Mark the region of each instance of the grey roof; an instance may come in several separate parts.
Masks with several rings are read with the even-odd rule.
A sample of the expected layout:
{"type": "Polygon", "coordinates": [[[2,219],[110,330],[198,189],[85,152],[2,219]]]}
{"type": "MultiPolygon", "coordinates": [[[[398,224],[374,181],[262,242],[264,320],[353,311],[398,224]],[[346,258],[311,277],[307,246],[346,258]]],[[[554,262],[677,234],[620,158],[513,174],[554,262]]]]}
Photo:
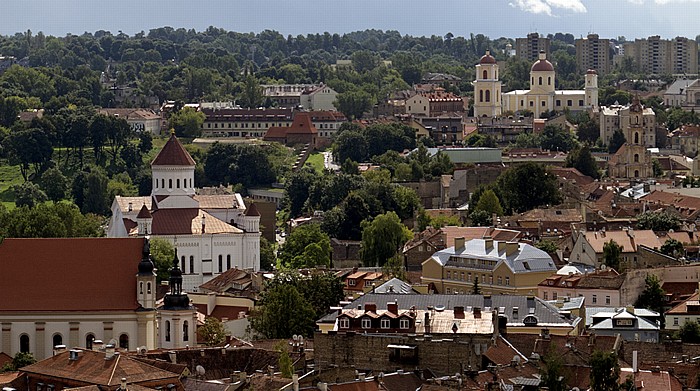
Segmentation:
{"type": "Polygon", "coordinates": [[[411,285],[397,278],[392,278],[374,289],[372,292],[379,294],[412,294],[419,293],[413,289],[411,285]]]}
{"type": "MultiPolygon", "coordinates": [[[[537,297],[506,295],[482,296],[484,295],[407,294],[398,295],[367,293],[343,307],[344,309],[363,308],[365,303],[375,303],[378,309],[387,309],[387,303],[397,301],[400,310],[407,310],[414,306],[420,310],[426,310],[430,306],[434,307],[443,306],[447,309],[452,309],[456,306],[461,306],[470,311],[474,307],[480,307],[484,311],[499,310],[499,316],[508,317],[508,327],[524,327],[523,319],[532,314],[537,320],[537,326],[545,327],[569,326],[574,324],[575,320],[569,320],[559,313],[558,308],[537,297]],[[518,309],[514,315],[514,308],[518,309]]],[[[318,323],[334,323],[337,316],[337,310],[319,319],[318,323]]]]}
{"type": "MultiPolygon", "coordinates": [[[[568,311],[582,308],[584,303],[585,297],[573,297],[562,302],[562,307],[559,309],[563,311],[568,311]]],[[[556,306],[558,300],[551,300],[546,302],[550,304],[556,306]]]]}
{"type": "Polygon", "coordinates": [[[612,318],[606,319],[597,324],[590,327],[591,330],[627,330],[631,331],[638,330],[647,330],[658,331],[660,328],[660,326],[654,324],[643,318],[638,317],[636,326],[630,327],[613,327],[612,318]]]}
{"type": "Polygon", "coordinates": [[[664,94],[671,94],[675,95],[682,94],[686,88],[692,86],[699,80],[695,79],[690,80],[678,80],[672,83],[668,88],[664,94]]]}
{"type": "Polygon", "coordinates": [[[443,73],[427,73],[423,80],[429,81],[436,80],[444,80],[459,81],[463,80],[459,77],[454,75],[443,73]]]}
{"type": "MultiPolygon", "coordinates": [[[[593,322],[593,317],[601,317],[608,316],[604,314],[614,315],[619,313],[622,311],[626,311],[626,307],[586,307],[586,326],[591,326],[593,322]]],[[[634,308],[634,315],[638,317],[650,318],[659,317],[661,315],[657,312],[642,308],[634,308]]]]}
{"type": "Polygon", "coordinates": [[[501,263],[505,263],[513,273],[521,273],[547,271],[556,272],[557,270],[553,260],[546,252],[526,243],[518,243],[519,249],[512,254],[507,256],[505,251],[498,251],[498,241],[493,241],[493,246],[486,250],[485,239],[474,239],[466,242],[464,248],[457,252],[454,246],[439,251],[433,254],[432,258],[439,262],[441,265],[445,266],[451,257],[468,258],[473,258],[481,260],[494,260],[499,262],[494,267],[495,270],[501,263]]]}

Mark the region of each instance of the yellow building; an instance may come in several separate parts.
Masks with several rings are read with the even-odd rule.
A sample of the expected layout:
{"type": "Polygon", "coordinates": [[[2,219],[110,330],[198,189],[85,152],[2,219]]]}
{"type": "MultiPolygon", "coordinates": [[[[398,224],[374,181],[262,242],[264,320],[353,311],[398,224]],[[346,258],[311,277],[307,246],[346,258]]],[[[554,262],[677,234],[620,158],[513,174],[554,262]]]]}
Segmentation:
{"type": "Polygon", "coordinates": [[[455,246],[437,252],[422,264],[422,283],[427,284],[434,293],[457,294],[470,294],[477,283],[482,294],[536,295],[538,284],[557,270],[551,257],[545,252],[525,243],[498,241],[488,238],[465,241],[463,237],[455,239],[455,246]]]}

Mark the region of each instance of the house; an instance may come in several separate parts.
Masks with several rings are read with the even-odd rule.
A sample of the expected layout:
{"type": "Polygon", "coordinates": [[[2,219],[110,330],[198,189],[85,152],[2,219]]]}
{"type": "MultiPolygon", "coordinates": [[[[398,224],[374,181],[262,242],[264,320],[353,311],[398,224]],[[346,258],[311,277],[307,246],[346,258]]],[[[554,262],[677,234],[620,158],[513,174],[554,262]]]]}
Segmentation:
{"type": "Polygon", "coordinates": [[[698,79],[680,79],[672,83],[663,94],[663,102],[666,107],[679,107],[689,110],[700,105],[700,94],[700,84],[698,79]]]}
{"type": "Polygon", "coordinates": [[[635,386],[635,390],[640,391],[681,391],[685,389],[683,385],[673,372],[662,370],[658,367],[647,370],[638,369],[634,368],[621,368],[620,373],[620,379],[622,380],[632,376],[635,386]]]}
{"type": "Polygon", "coordinates": [[[612,269],[594,271],[593,273],[564,275],[556,274],[547,278],[538,285],[538,296],[544,300],[556,300],[564,298],[572,298],[583,297],[590,306],[609,307],[618,307],[624,304],[621,300],[621,295],[620,291],[626,281],[626,276],[618,273],[612,269]]]}
{"type": "Polygon", "coordinates": [[[499,241],[492,238],[466,240],[462,237],[455,239],[454,246],[436,252],[422,264],[422,283],[427,284],[433,292],[447,294],[458,293],[463,294],[472,292],[476,284],[482,292],[488,294],[533,295],[537,293],[537,285],[557,270],[553,260],[547,253],[529,244],[507,241],[499,241]]]}
{"type": "Polygon", "coordinates": [[[596,335],[614,336],[619,335],[626,341],[638,341],[655,343],[659,341],[659,335],[660,325],[658,321],[660,318],[660,313],[645,309],[637,309],[631,306],[623,308],[599,308],[591,307],[587,308],[586,321],[589,332],[596,335]]]}
{"type": "Polygon", "coordinates": [[[674,307],[665,313],[665,328],[668,330],[679,330],[684,323],[693,321],[697,322],[700,321],[700,293],[696,293],[691,296],[674,307]]]}
{"type": "Polygon", "coordinates": [[[464,237],[465,241],[476,239],[482,239],[489,237],[496,240],[507,241],[517,241],[521,236],[520,231],[499,228],[485,227],[468,227],[446,226],[447,227],[437,228],[429,227],[424,231],[414,236],[414,238],[405,244],[403,248],[404,263],[408,271],[422,270],[422,263],[429,258],[437,251],[447,248],[448,244],[454,243],[455,239],[459,237],[464,237]]]}
{"type": "Polygon", "coordinates": [[[572,224],[583,222],[580,210],[571,208],[567,209],[563,208],[538,208],[519,214],[514,218],[517,222],[518,226],[528,228],[535,228],[539,230],[544,237],[546,233],[552,234],[555,236],[564,235],[565,232],[570,233],[572,228],[572,224]]]}
{"type": "Polygon", "coordinates": [[[273,126],[268,129],[263,138],[264,141],[275,141],[290,146],[301,144],[304,145],[308,144],[312,149],[316,149],[317,143],[318,131],[311,121],[311,117],[309,113],[297,113],[294,117],[293,122],[288,126],[273,126]]]}
{"type": "Polygon", "coordinates": [[[318,136],[326,138],[334,138],[343,123],[348,122],[347,118],[341,112],[329,110],[314,110],[307,113],[311,117],[311,121],[318,131],[318,136]]]}
{"type": "Polygon", "coordinates": [[[161,129],[161,123],[162,119],[160,115],[156,114],[153,110],[137,108],[103,108],[98,110],[98,114],[101,114],[125,119],[131,128],[131,131],[136,133],[145,132],[153,134],[159,134],[161,129]]]}
{"type": "Polygon", "coordinates": [[[334,103],[337,99],[337,92],[327,85],[321,84],[304,90],[300,97],[300,106],[306,110],[317,111],[321,110],[330,111],[335,111],[336,109],[334,103]]]}
{"type": "Polygon", "coordinates": [[[361,241],[347,240],[340,240],[336,238],[331,238],[331,245],[332,251],[331,258],[332,264],[334,268],[357,267],[362,264],[360,255],[361,245],[361,241]]]}
{"type": "Polygon", "coordinates": [[[151,164],[153,183],[152,196],[138,197],[128,197],[116,196],[111,208],[112,214],[107,233],[107,237],[141,237],[149,235],[162,238],[170,242],[177,250],[181,263],[180,268],[184,274],[184,286],[186,291],[196,291],[200,285],[231,268],[248,269],[255,271],[260,270],[260,215],[254,203],[246,206],[240,194],[222,195],[200,195],[194,187],[195,162],[173,133],[151,164]]]}
{"type": "Polygon", "coordinates": [[[655,233],[651,230],[635,230],[631,228],[626,228],[620,231],[589,231],[579,232],[570,256],[570,262],[585,264],[599,268],[604,264],[604,247],[606,243],[613,241],[623,248],[619,267],[621,271],[650,267],[679,264],[676,259],[659,252],[663,244],[655,233]]]}
{"type": "Polygon", "coordinates": [[[417,122],[426,129],[431,139],[438,145],[461,145],[465,138],[465,129],[463,113],[457,112],[451,112],[447,113],[435,113],[423,116],[415,116],[417,122]]]}
{"type": "Polygon", "coordinates": [[[351,295],[356,295],[367,291],[380,284],[385,278],[384,274],[382,272],[370,271],[365,271],[354,268],[352,273],[345,278],[345,285],[344,290],[351,295]]]}
{"type": "Polygon", "coordinates": [[[293,109],[289,108],[272,108],[268,109],[256,108],[250,109],[232,108],[204,107],[199,110],[205,115],[205,119],[202,125],[202,137],[222,137],[243,139],[256,138],[262,138],[270,127],[279,127],[291,125],[294,113],[293,109]]]}
{"type": "Polygon", "coordinates": [[[405,105],[406,113],[418,116],[432,117],[444,113],[458,113],[465,112],[468,102],[467,98],[458,96],[452,93],[447,92],[440,88],[430,92],[419,92],[407,99],[405,105]]]}

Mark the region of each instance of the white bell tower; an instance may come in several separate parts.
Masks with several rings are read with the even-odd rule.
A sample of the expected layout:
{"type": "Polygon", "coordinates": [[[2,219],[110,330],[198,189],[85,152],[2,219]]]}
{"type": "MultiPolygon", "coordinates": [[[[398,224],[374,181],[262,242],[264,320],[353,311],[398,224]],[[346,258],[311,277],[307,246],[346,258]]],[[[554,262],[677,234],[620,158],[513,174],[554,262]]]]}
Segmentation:
{"type": "Polygon", "coordinates": [[[499,68],[497,62],[493,56],[491,56],[489,51],[486,51],[486,55],[482,56],[479,62],[476,66],[476,80],[472,83],[474,87],[474,117],[496,117],[501,115],[501,83],[499,79],[499,68]]]}

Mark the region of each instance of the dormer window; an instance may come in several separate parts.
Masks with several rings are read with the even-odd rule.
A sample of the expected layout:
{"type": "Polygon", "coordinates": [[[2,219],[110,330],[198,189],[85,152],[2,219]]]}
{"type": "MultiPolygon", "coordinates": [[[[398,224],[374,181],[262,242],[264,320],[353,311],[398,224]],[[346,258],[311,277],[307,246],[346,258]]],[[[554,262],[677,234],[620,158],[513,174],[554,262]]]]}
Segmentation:
{"type": "Polygon", "coordinates": [[[382,319],[381,320],[380,325],[382,329],[389,329],[390,327],[390,319],[384,318],[382,319]]]}
{"type": "Polygon", "coordinates": [[[349,279],[348,281],[348,285],[351,286],[355,286],[356,284],[356,280],[354,279],[349,279]]]}
{"type": "Polygon", "coordinates": [[[400,324],[399,322],[400,328],[401,329],[408,329],[410,325],[410,324],[409,320],[404,318],[405,319],[400,319],[400,324]]]}
{"type": "Polygon", "coordinates": [[[362,319],[361,324],[362,328],[365,329],[370,329],[371,327],[371,319],[367,317],[366,317],[362,319]]]}
{"type": "Polygon", "coordinates": [[[350,325],[349,319],[347,317],[343,317],[339,319],[339,328],[346,329],[348,329],[350,325]]]}

